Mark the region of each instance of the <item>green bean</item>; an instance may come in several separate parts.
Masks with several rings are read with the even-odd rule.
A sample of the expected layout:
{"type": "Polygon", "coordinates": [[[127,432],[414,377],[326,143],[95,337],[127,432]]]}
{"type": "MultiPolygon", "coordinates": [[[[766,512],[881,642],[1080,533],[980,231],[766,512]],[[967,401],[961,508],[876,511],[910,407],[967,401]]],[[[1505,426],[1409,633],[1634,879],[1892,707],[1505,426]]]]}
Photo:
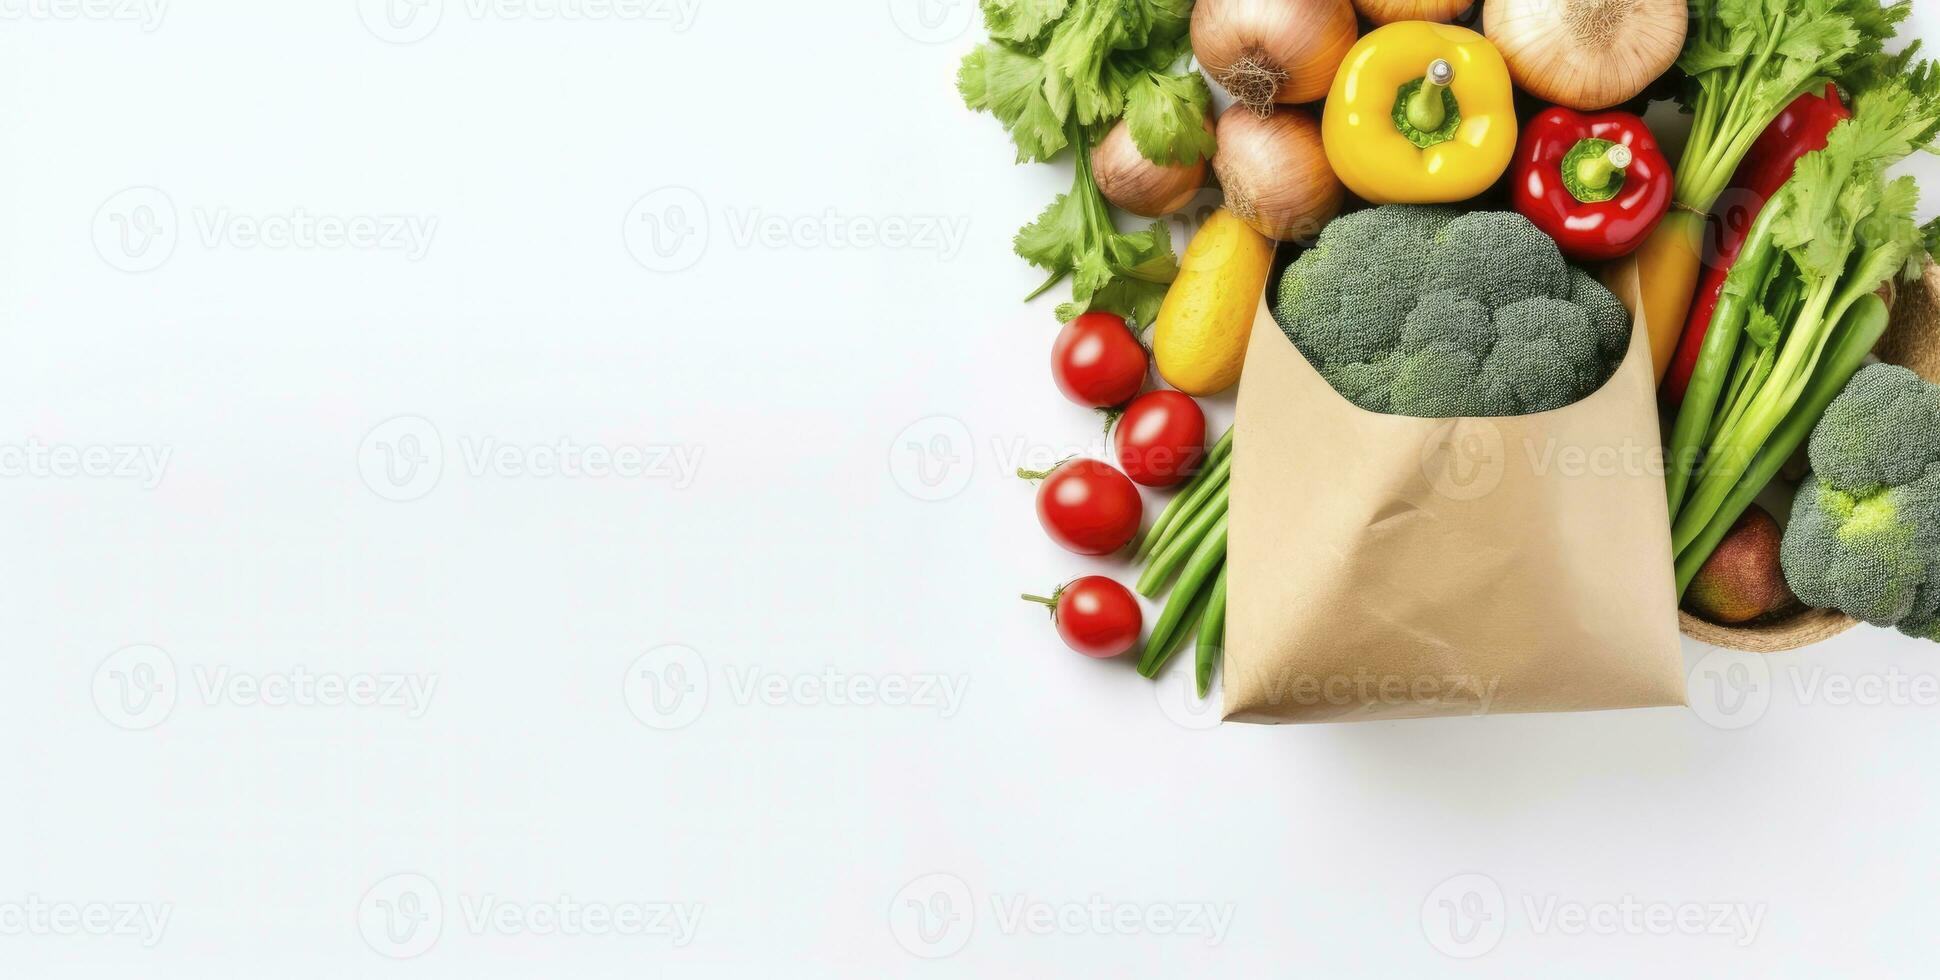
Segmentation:
{"type": "Polygon", "coordinates": [[[1222,563],[1219,573],[1213,584],[1208,604],[1199,624],[1195,652],[1195,678],[1198,697],[1203,700],[1208,694],[1214,669],[1223,654],[1223,643],[1229,566],[1222,563]]]}
{"type": "Polygon", "coordinates": [[[1196,479],[1194,483],[1177,495],[1134,555],[1134,562],[1145,560],[1151,553],[1162,550],[1202,509],[1206,501],[1227,483],[1232,459],[1228,456],[1209,469],[1202,471],[1203,481],[1196,479]]]}
{"type": "Polygon", "coordinates": [[[1207,537],[1216,524],[1223,526],[1229,496],[1222,490],[1176,535],[1172,537],[1140,577],[1136,585],[1136,592],[1148,598],[1154,598],[1174,572],[1180,568],[1207,537]]]}
{"type": "Polygon", "coordinates": [[[1168,599],[1168,611],[1175,602],[1184,608],[1183,614],[1162,634],[1156,631],[1148,638],[1146,649],[1142,652],[1138,670],[1143,677],[1152,678],[1183,645],[1196,629],[1211,598],[1210,588],[1191,596],[1175,591],[1168,599]]]}
{"type": "Polygon", "coordinates": [[[1232,431],[1230,427],[1204,458],[1197,473],[1175,494],[1153,525],[1140,540],[1133,557],[1134,562],[1143,562],[1148,554],[1164,543],[1165,536],[1190,517],[1204,497],[1203,488],[1215,481],[1224,479],[1229,465],[1232,431]]]}
{"type": "Polygon", "coordinates": [[[1217,462],[1230,454],[1233,442],[1233,430],[1230,426],[1221,437],[1208,451],[1202,462],[1202,466],[1217,462]]]}
{"type": "Polygon", "coordinates": [[[1214,526],[1202,539],[1185,564],[1141,658],[1138,672],[1148,677],[1153,676],[1185,638],[1179,633],[1183,622],[1188,629],[1210,601],[1211,590],[1204,587],[1223,564],[1227,543],[1227,522],[1223,512],[1214,526]]]}

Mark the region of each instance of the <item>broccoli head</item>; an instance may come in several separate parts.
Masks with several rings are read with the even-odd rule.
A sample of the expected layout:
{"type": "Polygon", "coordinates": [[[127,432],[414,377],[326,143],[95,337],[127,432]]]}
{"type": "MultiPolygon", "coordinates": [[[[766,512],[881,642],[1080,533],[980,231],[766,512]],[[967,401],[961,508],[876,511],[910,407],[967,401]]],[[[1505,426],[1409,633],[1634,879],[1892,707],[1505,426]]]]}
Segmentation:
{"type": "Polygon", "coordinates": [[[1464,212],[1448,207],[1389,205],[1346,215],[1330,223],[1313,248],[1286,269],[1275,314],[1283,330],[1319,373],[1347,400],[1368,411],[1432,418],[1519,415],[1560,408],[1591,394],[1610,377],[1629,345],[1631,319],[1619,301],[1590,275],[1566,262],[1551,239],[1518,213],[1464,212]]]}
{"type": "Polygon", "coordinates": [[[1819,608],[1835,608],[1874,625],[1895,626],[1908,635],[1940,641],[1940,389],[1905,368],[1877,363],[1860,371],[1828,408],[1810,437],[1808,452],[1814,473],[1800,489],[1781,547],[1781,561],[1788,583],[1802,601],[1819,608]]]}

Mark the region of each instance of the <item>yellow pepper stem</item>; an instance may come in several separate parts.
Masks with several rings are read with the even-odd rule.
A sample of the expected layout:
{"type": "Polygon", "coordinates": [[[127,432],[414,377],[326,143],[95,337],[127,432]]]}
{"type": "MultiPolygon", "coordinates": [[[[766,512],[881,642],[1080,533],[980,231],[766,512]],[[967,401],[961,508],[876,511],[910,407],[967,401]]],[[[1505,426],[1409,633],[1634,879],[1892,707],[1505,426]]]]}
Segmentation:
{"type": "Polygon", "coordinates": [[[1607,187],[1615,174],[1631,165],[1634,158],[1630,148],[1621,144],[1614,144],[1603,154],[1586,157],[1577,163],[1577,179],[1584,187],[1594,190],[1601,190],[1607,187]]]}
{"type": "Polygon", "coordinates": [[[1435,132],[1447,121],[1443,94],[1452,82],[1454,75],[1453,65],[1445,59],[1436,59],[1429,65],[1420,88],[1409,101],[1406,112],[1408,122],[1421,132],[1435,132]]]}

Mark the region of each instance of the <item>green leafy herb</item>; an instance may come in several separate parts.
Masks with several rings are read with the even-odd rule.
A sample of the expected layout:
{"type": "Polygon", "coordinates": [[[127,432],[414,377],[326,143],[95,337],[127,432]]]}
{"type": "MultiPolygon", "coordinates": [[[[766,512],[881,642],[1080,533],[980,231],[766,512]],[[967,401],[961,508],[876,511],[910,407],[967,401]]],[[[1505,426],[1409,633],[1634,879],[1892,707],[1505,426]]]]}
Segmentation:
{"type": "Polygon", "coordinates": [[[1210,105],[1210,91],[1203,77],[1197,73],[1174,75],[1147,71],[1128,91],[1125,118],[1134,144],[1146,159],[1163,164],[1188,164],[1211,156],[1215,148],[1214,136],[1204,124],[1210,105]]]}
{"type": "Polygon", "coordinates": [[[981,0],[984,23],[990,38],[964,58],[956,80],[967,107],[992,114],[1010,135],[1018,162],[1048,162],[1070,150],[1075,166],[1074,184],[1015,237],[1015,252],[1050,274],[1033,298],[1067,277],[1072,279],[1073,300],[1057,310],[1064,320],[1088,310],[1109,310],[1144,324],[1151,322],[1177,266],[1166,227],[1159,221],[1132,233],[1121,233],[1090,172],[1089,153],[1110,127],[1123,117],[1140,154],[1161,165],[1193,164],[1212,155],[1215,141],[1204,123],[1211,96],[1201,75],[1171,70],[1189,50],[1190,0],[981,0]]]}
{"type": "Polygon", "coordinates": [[[1694,116],[1692,134],[1676,174],[1677,202],[1702,212],[1712,207],[1755,140],[1794,98],[1831,77],[1867,70],[1881,55],[1885,42],[1911,11],[1910,0],[1882,4],[1877,0],[1694,0],[1687,45],[1678,63],[1688,76],[1685,106],[1694,116]]]}

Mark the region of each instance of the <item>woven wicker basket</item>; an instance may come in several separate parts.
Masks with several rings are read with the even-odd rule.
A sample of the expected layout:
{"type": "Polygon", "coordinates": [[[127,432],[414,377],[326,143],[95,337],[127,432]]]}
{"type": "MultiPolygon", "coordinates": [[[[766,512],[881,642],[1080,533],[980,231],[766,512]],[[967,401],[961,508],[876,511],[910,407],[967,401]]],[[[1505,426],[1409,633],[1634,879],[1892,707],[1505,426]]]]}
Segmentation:
{"type": "MultiPolygon", "coordinates": [[[[1680,627],[1685,636],[1711,645],[1745,652],[1776,653],[1800,648],[1837,636],[1859,622],[1835,610],[1809,609],[1740,626],[1720,626],[1681,610],[1680,627]]],[[[1929,261],[1920,282],[1907,287],[1896,296],[1890,326],[1875,352],[1881,360],[1908,367],[1928,380],[1940,383],[1940,267],[1929,261]]]]}

